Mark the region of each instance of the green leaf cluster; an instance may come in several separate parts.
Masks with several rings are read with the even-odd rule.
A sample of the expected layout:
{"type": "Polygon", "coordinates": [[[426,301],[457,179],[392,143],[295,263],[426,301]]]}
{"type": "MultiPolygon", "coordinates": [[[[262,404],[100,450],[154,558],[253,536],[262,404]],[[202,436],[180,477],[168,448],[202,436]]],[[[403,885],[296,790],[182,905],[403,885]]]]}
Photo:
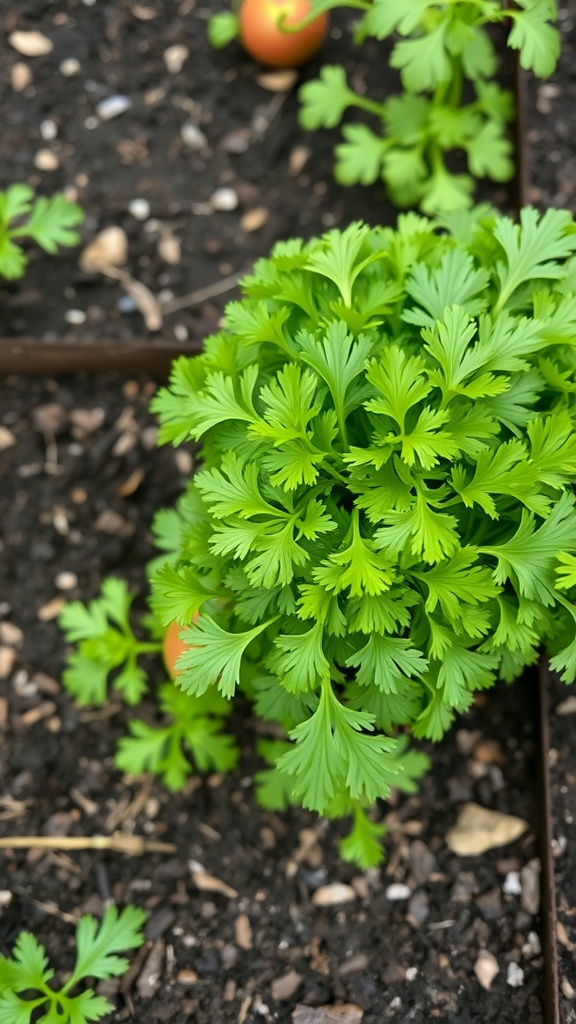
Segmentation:
{"type": "Polygon", "coordinates": [[[148,686],[145,670],[139,661],[142,656],[162,650],[160,641],[140,641],[134,634],[130,619],[132,597],[125,580],[111,576],[103,582],[100,596],[87,604],[77,601],[66,604],[59,615],[59,624],[68,642],[76,646],[68,657],[62,680],[64,685],[80,704],[100,706],[106,702],[109,681],[129,706],[137,704],[148,686]]]}
{"type": "Polygon", "coordinates": [[[9,279],[16,279],[23,276],[27,262],[26,254],[21,244],[21,239],[29,238],[50,254],[55,253],[59,246],[69,247],[78,244],[79,236],[74,229],[83,219],[83,212],[77,204],[70,202],[60,193],[49,197],[36,197],[32,188],[23,184],[14,184],[0,194],[0,276],[9,279]]]}
{"type": "Polygon", "coordinates": [[[122,975],[128,969],[129,961],[117,953],[140,947],[145,939],[141,931],[147,916],[141,909],[130,906],[119,912],[113,905],[106,909],[100,924],[91,914],[82,916],[76,929],[76,958],[72,974],[64,985],[58,988],[54,984],[55,971],[51,968],[45,950],[32,933],[20,932],[10,957],[0,956],[0,1024],[78,1024],[85,1024],[99,1020],[112,1012],[114,1008],[107,999],[86,985],[86,979],[105,980],[122,975]],[[73,994],[83,982],[82,990],[73,994]]]}
{"type": "Polygon", "coordinates": [[[551,646],[555,666],[567,680],[576,677],[576,514],[572,487],[576,478],[576,350],[576,226],[565,211],[523,209],[518,224],[482,208],[432,222],[412,213],[400,217],[397,230],[356,224],[305,243],[297,239],[279,243],[242,283],[243,298],[227,307],[220,332],[208,338],[201,356],[176,360],[169,385],[154,398],[162,442],[199,441],[202,464],[176,508],[160,514],[155,529],[165,556],[152,575],[152,605],[162,623],[199,621],[184,634],[192,646],[180,659],[176,686],[199,701],[210,694],[230,702],[240,689],[253,701],[256,714],[279,725],[287,737],[268,751],[272,767],[257,780],[265,804],[278,807],[293,799],[325,815],[353,814],[354,828],[343,849],[362,863],[374,862],[377,826],[365,813],[394,786],[411,787],[425,764],[405,746],[403,731],[437,741],[478,691],[514,677],[536,660],[543,642],[551,646]]]}
{"type": "Polygon", "coordinates": [[[362,121],[347,122],[342,129],[342,141],[335,147],[335,177],[342,185],[369,184],[382,179],[393,202],[402,207],[418,206],[428,214],[471,207],[475,178],[487,177],[498,182],[508,181],[514,174],[513,151],[506,124],[513,118],[513,98],[493,80],[499,66],[489,29],[504,23],[509,30],[508,45],[519,52],[520,64],[542,78],[552,74],[560,52],[555,0],[524,0],[512,6],[489,0],[356,0],[351,4],[318,0],[313,9],[354,5],[361,13],[356,28],[356,41],[362,42],[369,37],[391,42],[391,52],[382,56],[400,75],[403,91],[378,102],[350,88],[342,66],[324,65],[318,78],[302,85],[300,122],[308,130],[337,127],[348,110],[362,110],[376,120],[375,129],[362,121]],[[467,173],[454,173],[446,156],[455,151],[465,154],[467,173]],[[472,98],[463,102],[465,82],[472,98]]]}
{"type": "Polygon", "coordinates": [[[213,689],[199,697],[194,697],[184,692],[170,681],[162,685],[158,692],[158,702],[166,722],[159,726],[150,725],[138,718],[129,722],[129,734],[120,740],[115,760],[116,766],[129,775],[150,772],[159,776],[167,788],[174,790],[182,789],[193,770],[227,772],[237,763],[238,751],[232,738],[222,732],[224,719],[231,712],[230,704],[213,689]]]}

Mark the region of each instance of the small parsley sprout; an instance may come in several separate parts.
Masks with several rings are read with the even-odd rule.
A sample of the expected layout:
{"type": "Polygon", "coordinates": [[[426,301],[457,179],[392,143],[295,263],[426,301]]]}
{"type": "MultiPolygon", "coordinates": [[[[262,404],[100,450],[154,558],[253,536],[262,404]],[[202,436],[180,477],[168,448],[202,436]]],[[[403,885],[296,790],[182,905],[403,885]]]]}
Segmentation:
{"type": "MultiPolygon", "coordinates": [[[[421,0],[407,5],[405,0],[357,0],[352,4],[362,12],[356,27],[356,39],[394,40],[389,57],[382,54],[399,73],[404,91],[379,103],[351,88],[341,65],[324,65],[318,78],[304,84],[300,90],[302,126],[309,130],[337,127],[347,110],[357,108],[376,120],[374,128],[364,123],[347,123],[342,130],[342,141],[335,147],[335,178],[342,185],[369,184],[382,179],[393,202],[402,207],[419,205],[423,212],[431,214],[471,206],[475,178],[486,177],[498,182],[508,181],[514,174],[513,150],[507,127],[514,114],[512,96],[493,80],[499,63],[488,29],[503,22],[509,26],[508,45],[519,52],[520,65],[542,78],[552,74],[560,52],[559,34],[554,24],[557,14],[555,0],[522,0],[510,6],[488,0],[459,0],[453,4],[438,0],[421,0]],[[454,173],[447,165],[446,156],[456,149],[464,152],[469,173],[454,173]],[[464,86],[468,82],[469,102],[463,102],[464,86]]],[[[348,6],[340,0],[320,4],[322,9],[348,6]]]]}
{"type": "MultiPolygon", "coordinates": [[[[279,810],[294,801],[329,818],[352,816],[352,830],[341,846],[341,855],[367,867],[381,859],[381,826],[371,810],[395,788],[413,791],[427,758],[408,747],[408,736],[438,741],[479,691],[516,678],[547,646],[554,667],[567,682],[576,679],[576,409],[573,341],[576,334],[576,227],[568,211],[523,209],[517,224],[485,207],[428,220],[414,213],[401,215],[396,229],[353,224],[307,242],[295,238],[278,244],[241,283],[243,298],[227,305],[220,332],[206,339],[203,354],[175,361],[169,387],[160,388],[152,404],[160,420],[160,443],[200,442],[202,463],[175,509],[160,513],[154,526],[160,552],[152,574],[151,606],[163,626],[194,621],[174,684],[183,699],[236,701],[239,691],[277,731],[278,738],[259,747],[268,766],[255,777],[261,803],[279,810]]],[[[119,756],[180,779],[181,745],[186,743],[197,761],[194,709],[173,706],[164,730],[133,729],[119,756]]]]}
{"type": "Polygon", "coordinates": [[[59,246],[72,246],[78,243],[80,235],[73,229],[83,221],[83,212],[78,205],[69,201],[62,194],[56,194],[51,197],[35,197],[33,189],[24,184],[14,184],[0,195],[0,276],[9,279],[17,279],[23,275],[28,260],[19,240],[29,238],[50,254],[56,253],[59,246]]]}
{"type": "Polygon", "coordinates": [[[154,727],[136,718],[129,723],[130,734],[120,740],[115,760],[116,766],[125,773],[135,775],[148,771],[159,775],[168,789],[177,790],[182,789],[193,770],[225,772],[234,767],[238,758],[238,751],[231,736],[222,733],[223,721],[230,713],[231,705],[213,688],[199,697],[190,696],[171,683],[164,683],[158,691],[159,707],[168,720],[163,726],[154,727]]]}
{"type": "Polygon", "coordinates": [[[69,655],[63,678],[64,685],[80,704],[103,705],[106,699],[108,681],[117,669],[117,673],[112,679],[113,689],[122,695],[127,704],[134,705],[140,700],[147,686],[145,670],[138,664],[138,658],[143,655],[160,651],[162,646],[160,641],[139,641],[133,633],[129,615],[132,597],[124,580],[112,577],[103,582],[100,596],[86,605],[76,601],[67,604],[60,614],[59,623],[68,642],[77,645],[73,653],[69,655]]]}
{"type": "Polygon", "coordinates": [[[112,1012],[114,1008],[107,999],[85,986],[77,995],[72,992],[89,979],[105,980],[122,975],[128,969],[129,961],[117,953],[139,948],[144,942],[142,930],[147,915],[140,909],[130,905],[119,912],[113,905],[106,909],[100,924],[90,915],[82,916],[76,929],[76,960],[71,976],[63,986],[56,988],[53,983],[55,971],[51,968],[44,948],[31,933],[24,931],[17,938],[11,957],[0,956],[0,1024],[31,1024],[32,1020],[49,1024],[83,1024],[99,1020],[112,1012]]]}

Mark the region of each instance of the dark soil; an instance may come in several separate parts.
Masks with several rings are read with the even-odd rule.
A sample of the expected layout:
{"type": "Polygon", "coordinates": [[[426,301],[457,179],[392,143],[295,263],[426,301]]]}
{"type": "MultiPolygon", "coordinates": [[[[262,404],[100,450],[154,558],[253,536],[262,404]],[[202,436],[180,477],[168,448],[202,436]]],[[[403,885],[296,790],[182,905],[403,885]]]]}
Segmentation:
{"type": "MultiPolygon", "coordinates": [[[[40,30],[54,45],[46,56],[26,59],[5,44],[5,58],[0,73],[0,118],[5,129],[0,187],[23,180],[46,192],[63,189],[87,211],[82,234],[87,241],[110,224],[123,227],[129,239],[128,271],[166,303],[247,269],[281,237],[310,236],[359,218],[374,223],[393,223],[396,217],[381,187],[344,189],[332,181],[332,150],[340,137],[339,129],[306,133],[297,126],[297,88],[270,92],[261,69],[246,59],[237,45],[216,53],[206,43],[206,21],[212,10],[225,7],[225,0],[203,4],[194,0],[139,4],[126,0],[88,4],[81,0],[25,0],[0,17],[6,36],[15,29],[40,30]],[[94,112],[100,101],[116,94],[130,99],[130,109],[111,120],[99,121],[94,112]],[[212,209],[211,196],[222,186],[238,196],[238,208],[228,212],[212,209]],[[179,73],[169,73],[164,55],[174,45],[186,46],[188,54],[179,73]],[[181,255],[173,265],[162,259],[160,241],[167,234],[180,242],[181,255]],[[33,78],[23,91],[13,89],[14,64],[26,64],[33,78]],[[182,138],[192,123],[205,138],[199,149],[190,148],[182,138]],[[38,170],[38,153],[47,150],[59,160],[57,170],[38,170]],[[129,212],[135,198],[149,203],[149,214],[141,222],[129,212]],[[71,57],[78,61],[78,73],[70,77],[62,73],[71,57]]],[[[55,259],[33,250],[24,282],[0,294],[0,335],[78,339],[143,337],[147,334],[140,312],[127,312],[131,304],[118,282],[80,272],[77,252],[63,252],[55,259]]],[[[316,75],[322,63],[343,63],[353,84],[376,99],[399,90],[398,74],[388,68],[383,45],[370,40],[360,49],[351,45],[350,26],[355,11],[336,12],[331,35],[322,54],[299,75],[299,82],[316,75]]],[[[198,341],[216,327],[219,311],[231,292],[166,316],[161,337],[185,343],[188,338],[198,341]]],[[[482,194],[504,208],[511,205],[510,191],[500,187],[482,194]]]]}
{"type": "MultiPolygon", "coordinates": [[[[381,811],[390,827],[384,868],[363,873],[338,861],[334,842],[342,830],[296,810],[281,816],[263,812],[254,803],[251,786],[253,729],[250,723],[236,723],[244,755],[240,769],[228,777],[193,778],[184,794],[173,796],[149,779],[126,780],[113,768],[113,750],[129,716],[113,699],[104,713],[78,709],[58,685],[65,649],[54,618],[64,599],[95,596],[102,576],[118,572],[142,591],[142,567],[151,554],[149,523],[155,507],[172,502],[192,464],[188,451],[155,450],[153,426],[147,408],[152,382],[100,377],[64,381],[9,379],[1,387],[0,521],[4,532],[0,566],[2,763],[0,769],[0,835],[89,835],[119,831],[177,843],[176,856],[130,858],[104,853],[8,852],[0,856],[0,951],[7,951],[21,928],[33,929],[61,969],[71,966],[73,917],[86,910],[98,912],[111,895],[120,904],[133,901],[149,910],[148,943],[127,985],[117,992],[118,1010],[113,1019],[223,1024],[291,1021],[296,1003],[315,1007],[345,1001],[365,1010],[364,1024],[437,1020],[454,1024],[541,1024],[542,969],[536,908],[529,891],[536,871],[536,797],[527,781],[535,778],[532,682],[501,688],[482,701],[432,753],[432,769],[417,797],[399,798],[381,811]],[[476,857],[458,858],[446,845],[446,835],[461,804],[469,800],[523,817],[531,824],[523,840],[476,857]],[[310,901],[319,885],[350,883],[354,899],[323,911],[310,901]],[[192,860],[238,893],[233,897],[197,889],[188,863],[192,860]],[[483,948],[495,957],[499,971],[488,990],[480,986],[473,969],[483,948]],[[406,884],[411,892],[395,902],[392,883],[406,884]]],[[[161,665],[151,665],[153,681],[163,681],[161,665]]]]}

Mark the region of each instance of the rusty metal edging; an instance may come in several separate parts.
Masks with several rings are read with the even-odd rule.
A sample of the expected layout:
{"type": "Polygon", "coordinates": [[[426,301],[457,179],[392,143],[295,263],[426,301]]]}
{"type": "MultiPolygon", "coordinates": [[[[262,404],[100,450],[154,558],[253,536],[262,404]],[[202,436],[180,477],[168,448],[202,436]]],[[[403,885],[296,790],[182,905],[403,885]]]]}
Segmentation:
{"type": "Polygon", "coordinates": [[[68,340],[55,343],[32,338],[0,338],[0,375],[18,374],[27,375],[50,375],[73,374],[85,372],[95,374],[116,371],[133,374],[147,373],[152,376],[167,377],[172,361],[178,356],[184,354],[192,355],[201,351],[201,342],[193,341],[180,345],[174,343],[144,340],[115,341],[106,339],[90,342],[68,340]]]}
{"type": "Polygon", "coordinates": [[[541,790],[540,852],[541,856],[541,910],[544,959],[545,1009],[547,1024],[560,1024],[559,981],[559,972],[557,946],[557,924],[555,870],[553,852],[553,831],[552,800],[550,778],[550,748],[548,688],[550,670],[546,661],[543,657],[539,665],[539,696],[538,705],[540,720],[539,744],[540,748],[541,790]]]}

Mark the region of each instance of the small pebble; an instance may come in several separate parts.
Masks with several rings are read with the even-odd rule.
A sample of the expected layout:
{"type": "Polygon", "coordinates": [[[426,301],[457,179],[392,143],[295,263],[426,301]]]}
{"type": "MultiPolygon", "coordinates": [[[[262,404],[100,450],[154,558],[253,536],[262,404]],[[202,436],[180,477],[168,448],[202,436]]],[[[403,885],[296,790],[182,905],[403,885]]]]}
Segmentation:
{"type": "Polygon", "coordinates": [[[163,58],[168,71],[172,74],[178,74],[181,70],[183,65],[189,54],[188,48],[182,44],[176,44],[169,47],[164,51],[163,58]]]}
{"type": "Polygon", "coordinates": [[[386,898],[392,902],[408,900],[412,894],[410,887],[402,883],[393,883],[386,888],[385,893],[386,898]]]}
{"type": "Polygon", "coordinates": [[[502,891],[508,895],[521,895],[522,891],[522,887],[519,874],[517,871],[511,871],[507,873],[502,886],[502,891]]]}
{"type": "Polygon", "coordinates": [[[185,121],[181,127],[180,134],[183,142],[192,150],[199,151],[203,149],[207,146],[208,142],[207,138],[198,125],[191,121],[185,121]]]}
{"type": "Polygon", "coordinates": [[[7,428],[3,426],[0,426],[0,452],[16,444],[16,438],[12,432],[7,428]]]}
{"type": "Polygon", "coordinates": [[[520,966],[516,962],[512,962],[508,965],[506,981],[508,985],[514,988],[522,987],[524,983],[524,972],[520,966]]]}
{"type": "Polygon", "coordinates": [[[30,85],[33,79],[32,73],[28,65],[23,62],[16,62],[12,67],[10,73],[12,89],[16,92],[22,92],[30,85]]]}
{"type": "Polygon", "coordinates": [[[86,322],[86,314],[83,310],[75,309],[70,309],[65,312],[64,317],[66,322],[72,325],[80,325],[86,322]]]}
{"type": "Polygon", "coordinates": [[[52,51],[53,45],[52,41],[41,33],[37,31],[14,31],[9,35],[8,40],[11,46],[21,54],[29,57],[42,56],[52,51]]]}
{"type": "Polygon", "coordinates": [[[78,578],[73,572],[67,571],[63,571],[56,576],[55,583],[56,587],[61,590],[70,590],[77,586],[78,582],[78,578]]]}
{"type": "Polygon", "coordinates": [[[136,198],[131,200],[128,206],[128,210],[133,217],[140,221],[148,220],[151,211],[149,202],[145,199],[141,198],[136,198]]]}
{"type": "Polygon", "coordinates": [[[129,97],[117,94],[106,98],[98,103],[96,107],[96,115],[103,121],[108,121],[124,113],[131,108],[132,102],[129,97]]]}
{"type": "Polygon", "coordinates": [[[234,189],[227,187],[222,187],[215,190],[211,197],[210,202],[213,210],[223,212],[230,212],[236,209],[239,203],[239,199],[237,194],[234,189]]]}
{"type": "Polygon", "coordinates": [[[245,128],[240,128],[226,133],[221,140],[220,147],[223,151],[233,155],[239,155],[245,152],[249,149],[251,134],[250,130],[245,128]]]}
{"type": "Polygon", "coordinates": [[[57,127],[55,122],[50,119],[44,119],[40,125],[40,135],[44,141],[51,141],[55,139],[57,135],[57,127]]]}
{"type": "Polygon", "coordinates": [[[117,304],[117,308],[123,313],[130,313],[134,312],[137,308],[136,303],[132,297],[128,295],[124,295],[119,298],[117,304]]]}
{"type": "Polygon", "coordinates": [[[59,159],[50,149],[39,149],[35,155],[34,160],[34,164],[37,169],[44,171],[53,171],[59,168],[59,159]]]}
{"type": "Polygon", "coordinates": [[[406,968],[405,978],[409,982],[414,981],[418,974],[418,967],[414,966],[406,968]]]}
{"type": "Polygon", "coordinates": [[[494,955],[488,949],[481,949],[478,955],[474,968],[474,972],[480,984],[486,991],[490,990],[492,984],[500,969],[497,961],[494,955]]]}
{"type": "Polygon", "coordinates": [[[81,68],[81,64],[75,57],[65,58],[60,64],[59,69],[63,77],[72,77],[80,73],[81,68]]]}

